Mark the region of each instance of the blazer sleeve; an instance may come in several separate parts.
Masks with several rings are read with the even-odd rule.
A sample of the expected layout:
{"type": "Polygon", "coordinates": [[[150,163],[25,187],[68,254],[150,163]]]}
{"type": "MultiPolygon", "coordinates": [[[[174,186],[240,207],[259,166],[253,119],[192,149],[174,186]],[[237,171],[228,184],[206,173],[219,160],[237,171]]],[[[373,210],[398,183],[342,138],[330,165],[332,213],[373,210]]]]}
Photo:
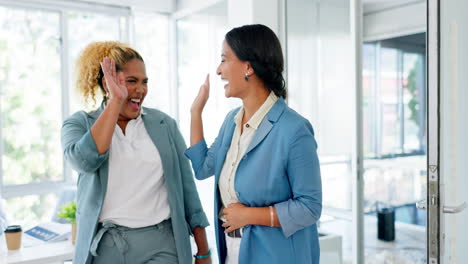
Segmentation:
{"type": "Polygon", "coordinates": [[[221,127],[217,137],[212,145],[208,148],[205,139],[203,139],[199,142],[189,148],[185,151],[185,155],[190,159],[192,163],[192,167],[195,173],[195,177],[199,180],[202,180],[213,176],[215,172],[216,156],[221,144],[221,139],[223,138],[224,132],[228,123],[228,120],[232,120],[233,115],[236,110],[233,110],[228,114],[223,123],[221,127]]]}
{"type": "Polygon", "coordinates": [[[86,116],[85,112],[78,112],[73,115],[64,121],[61,131],[61,141],[64,154],[64,158],[71,166],[75,170],[81,173],[90,173],[94,172],[108,159],[109,151],[100,155],[98,152],[97,147],[91,134],[90,129],[87,127],[86,116]]]}
{"type": "Polygon", "coordinates": [[[317,146],[312,127],[308,121],[304,119],[304,122],[297,128],[289,149],[287,164],[287,172],[291,187],[293,197],[286,201],[275,204],[276,211],[284,234],[287,238],[299,230],[300,230],[317,222],[320,217],[322,208],[322,191],[320,169],[317,151],[317,146]]]}
{"type": "Polygon", "coordinates": [[[184,156],[184,152],[186,149],[186,145],[184,140],[177,125],[175,120],[172,119],[172,122],[170,122],[171,132],[174,137],[175,145],[179,162],[180,169],[182,178],[185,213],[186,219],[190,226],[192,231],[195,227],[207,227],[209,223],[205,214],[202,207],[197,190],[193,177],[192,170],[189,163],[188,159],[184,156]]]}

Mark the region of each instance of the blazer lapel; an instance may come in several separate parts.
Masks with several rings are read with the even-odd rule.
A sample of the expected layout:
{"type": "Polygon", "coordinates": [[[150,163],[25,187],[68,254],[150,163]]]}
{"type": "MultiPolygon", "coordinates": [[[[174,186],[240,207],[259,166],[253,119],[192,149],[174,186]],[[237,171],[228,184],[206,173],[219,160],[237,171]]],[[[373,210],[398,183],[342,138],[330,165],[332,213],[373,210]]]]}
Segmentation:
{"type": "Polygon", "coordinates": [[[169,141],[170,136],[167,129],[165,121],[161,117],[156,115],[152,115],[148,113],[142,115],[143,122],[149,136],[156,147],[160,155],[163,167],[165,174],[170,174],[172,169],[171,165],[171,151],[172,149],[170,139],[169,141]]]}
{"type": "Polygon", "coordinates": [[[265,118],[265,120],[264,118],[260,124],[260,125],[255,133],[254,137],[250,143],[246,151],[245,152],[244,156],[257,146],[269,133],[271,130],[273,126],[273,125],[270,121],[265,118]]]}
{"type": "Polygon", "coordinates": [[[259,144],[260,144],[269,133],[283,112],[286,105],[283,99],[280,97],[267,114],[260,124],[257,130],[244,155],[244,156],[254,149],[259,144]]]}
{"type": "Polygon", "coordinates": [[[175,208],[178,204],[176,195],[178,183],[177,182],[178,177],[168,177],[168,175],[176,175],[178,169],[177,152],[175,147],[175,143],[169,130],[168,125],[161,115],[157,114],[152,114],[149,110],[142,117],[145,127],[149,136],[159,152],[164,173],[163,175],[165,180],[166,187],[170,195],[168,195],[169,204],[171,208],[175,208]]]}
{"type": "MultiPolygon", "coordinates": [[[[223,136],[219,152],[218,152],[216,160],[221,162],[216,162],[215,175],[215,185],[217,185],[219,180],[219,177],[225,161],[225,159],[231,143],[235,127],[236,127],[233,118],[232,119],[227,127],[223,136]]],[[[235,116],[235,113],[234,115],[231,116],[235,116]]]]}

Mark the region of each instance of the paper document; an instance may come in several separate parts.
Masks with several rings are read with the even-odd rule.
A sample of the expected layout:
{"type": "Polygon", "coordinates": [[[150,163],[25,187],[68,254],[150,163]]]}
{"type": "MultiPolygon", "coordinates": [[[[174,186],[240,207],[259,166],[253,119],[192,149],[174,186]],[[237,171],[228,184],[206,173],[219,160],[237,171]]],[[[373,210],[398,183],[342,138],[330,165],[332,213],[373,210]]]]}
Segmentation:
{"type": "Polygon", "coordinates": [[[29,247],[48,242],[54,242],[66,240],[70,236],[71,232],[71,224],[64,224],[52,222],[47,223],[43,223],[32,228],[24,232],[22,245],[25,247],[29,247]]]}

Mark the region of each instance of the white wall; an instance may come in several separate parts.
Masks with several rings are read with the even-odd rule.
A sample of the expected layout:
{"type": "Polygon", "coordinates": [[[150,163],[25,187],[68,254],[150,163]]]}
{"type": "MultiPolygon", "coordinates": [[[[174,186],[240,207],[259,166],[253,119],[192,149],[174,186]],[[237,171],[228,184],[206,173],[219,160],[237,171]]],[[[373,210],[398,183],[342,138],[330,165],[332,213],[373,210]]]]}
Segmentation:
{"type": "Polygon", "coordinates": [[[241,26],[247,24],[263,24],[269,27],[277,34],[279,33],[279,0],[228,0],[228,20],[230,28],[241,26]]]}
{"type": "MultiPolygon", "coordinates": [[[[87,0],[87,2],[94,2],[104,4],[112,5],[127,6],[131,7],[135,10],[141,11],[154,12],[171,13],[175,11],[176,5],[176,0],[119,0],[87,0]]],[[[73,0],[69,0],[67,1],[77,2],[73,0]]]]}
{"type": "Polygon", "coordinates": [[[383,9],[378,10],[374,7],[372,12],[365,13],[363,23],[363,37],[364,41],[370,41],[396,37],[401,36],[424,32],[426,31],[426,5],[425,1],[419,1],[394,7],[384,8],[386,6],[382,6],[383,9]]]}
{"type": "Polygon", "coordinates": [[[175,0],[176,2],[176,7],[177,11],[184,10],[182,9],[192,8],[195,6],[203,4],[205,1],[201,0],[175,0]]]}
{"type": "Polygon", "coordinates": [[[279,0],[177,0],[176,11],[182,14],[196,10],[200,10],[220,2],[227,2],[228,18],[228,29],[248,24],[253,24],[258,23],[266,25],[272,29],[275,33],[279,34],[280,29],[279,20],[279,0]]]}
{"type": "Polygon", "coordinates": [[[202,8],[224,1],[225,0],[173,0],[175,3],[175,11],[177,11],[177,12],[191,9],[195,9],[196,10],[202,8]]]}

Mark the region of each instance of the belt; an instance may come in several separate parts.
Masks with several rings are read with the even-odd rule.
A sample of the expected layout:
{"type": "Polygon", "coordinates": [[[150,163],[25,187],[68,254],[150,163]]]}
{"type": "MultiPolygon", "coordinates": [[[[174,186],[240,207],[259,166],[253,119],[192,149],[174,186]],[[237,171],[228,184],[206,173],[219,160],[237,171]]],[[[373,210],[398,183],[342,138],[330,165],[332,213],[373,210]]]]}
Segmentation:
{"type": "Polygon", "coordinates": [[[234,238],[240,238],[242,237],[241,230],[242,229],[237,229],[233,231],[227,233],[228,236],[234,238]]]}
{"type": "Polygon", "coordinates": [[[118,250],[121,254],[123,257],[128,250],[128,244],[123,235],[123,231],[119,229],[119,226],[114,224],[114,223],[106,221],[105,220],[102,224],[102,228],[98,231],[92,242],[90,249],[90,253],[94,256],[98,256],[97,254],[97,250],[99,243],[102,238],[103,235],[107,232],[110,234],[118,250]]]}
{"type": "Polygon", "coordinates": [[[129,247],[126,238],[127,237],[125,233],[129,231],[139,229],[158,228],[162,228],[168,225],[171,225],[171,220],[167,219],[155,225],[146,227],[136,228],[131,228],[115,224],[109,221],[104,221],[103,223],[99,223],[98,226],[99,229],[92,242],[90,249],[90,253],[94,256],[98,256],[97,251],[100,242],[102,238],[105,233],[109,233],[117,249],[122,256],[122,263],[125,263],[124,255],[128,252],[129,247]]]}

